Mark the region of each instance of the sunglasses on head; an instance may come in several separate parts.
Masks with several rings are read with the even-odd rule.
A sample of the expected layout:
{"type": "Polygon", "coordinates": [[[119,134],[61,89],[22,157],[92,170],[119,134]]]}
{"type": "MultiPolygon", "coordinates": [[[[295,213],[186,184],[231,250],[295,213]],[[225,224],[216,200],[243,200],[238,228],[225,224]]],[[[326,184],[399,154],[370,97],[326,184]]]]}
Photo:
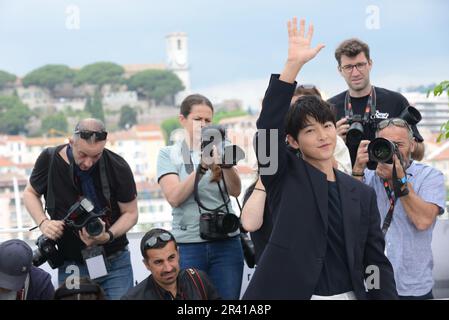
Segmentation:
{"type": "Polygon", "coordinates": [[[148,239],[146,240],[144,245],[144,249],[150,249],[154,247],[157,244],[158,240],[158,239],[163,242],[167,242],[172,239],[172,236],[168,233],[160,233],[162,234],[152,236],[148,239]]]}
{"type": "Polygon", "coordinates": [[[85,140],[90,140],[92,136],[95,136],[95,140],[98,141],[102,141],[106,140],[107,136],[108,133],[105,131],[94,131],[85,130],[81,131],[75,131],[75,134],[79,134],[80,138],[84,139],[85,140]]]}
{"type": "Polygon", "coordinates": [[[378,125],[378,130],[381,130],[391,125],[393,125],[399,127],[407,128],[410,132],[411,130],[410,125],[404,120],[400,118],[390,118],[392,119],[388,119],[381,121],[378,125]]]}

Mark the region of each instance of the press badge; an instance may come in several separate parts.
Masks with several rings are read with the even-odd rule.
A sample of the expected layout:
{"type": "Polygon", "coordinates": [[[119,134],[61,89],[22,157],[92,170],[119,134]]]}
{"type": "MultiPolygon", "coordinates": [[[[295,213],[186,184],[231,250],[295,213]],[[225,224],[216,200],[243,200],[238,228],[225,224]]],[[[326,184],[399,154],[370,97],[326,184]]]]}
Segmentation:
{"type": "Polygon", "coordinates": [[[107,275],[107,271],[105,257],[105,252],[103,246],[92,246],[82,250],[83,259],[88,269],[90,279],[95,279],[107,275]]]}

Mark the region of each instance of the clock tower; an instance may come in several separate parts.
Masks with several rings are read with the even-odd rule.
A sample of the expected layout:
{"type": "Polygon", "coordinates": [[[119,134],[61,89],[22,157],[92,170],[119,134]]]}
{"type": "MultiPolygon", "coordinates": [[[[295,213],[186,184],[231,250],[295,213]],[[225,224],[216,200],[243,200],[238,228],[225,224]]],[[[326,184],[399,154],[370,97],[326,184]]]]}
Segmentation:
{"type": "Polygon", "coordinates": [[[177,32],[175,33],[171,33],[166,36],[167,60],[167,64],[168,70],[170,70],[177,75],[183,84],[185,88],[185,90],[179,93],[176,100],[180,103],[182,99],[186,96],[191,93],[190,84],[190,78],[188,58],[188,37],[186,33],[182,32],[177,32]]]}

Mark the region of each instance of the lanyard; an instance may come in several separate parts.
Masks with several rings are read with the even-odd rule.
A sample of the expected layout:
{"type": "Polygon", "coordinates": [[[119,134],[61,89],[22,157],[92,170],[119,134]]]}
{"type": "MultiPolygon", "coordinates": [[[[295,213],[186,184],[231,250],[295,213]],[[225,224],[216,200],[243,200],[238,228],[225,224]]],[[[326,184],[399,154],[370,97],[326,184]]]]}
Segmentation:
{"type": "Polygon", "coordinates": [[[389,209],[386,216],[382,226],[382,232],[385,238],[385,236],[391,223],[395,206],[395,199],[390,188],[387,180],[384,180],[383,186],[384,186],[386,192],[389,199],[390,205],[389,209]]]}
{"type": "MultiPolygon", "coordinates": [[[[363,121],[368,121],[369,118],[374,116],[376,112],[376,93],[375,88],[373,85],[367,102],[367,103],[363,117],[363,121]]],[[[354,115],[351,99],[350,95],[348,90],[347,92],[346,90],[345,101],[345,117],[352,119],[354,115]]]]}

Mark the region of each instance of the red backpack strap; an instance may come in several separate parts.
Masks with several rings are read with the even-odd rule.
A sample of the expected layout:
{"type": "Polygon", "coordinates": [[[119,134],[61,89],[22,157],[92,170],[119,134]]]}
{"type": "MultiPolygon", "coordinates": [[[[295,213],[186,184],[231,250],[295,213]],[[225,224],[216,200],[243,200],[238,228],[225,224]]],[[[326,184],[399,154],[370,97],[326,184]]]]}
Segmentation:
{"type": "Polygon", "coordinates": [[[193,268],[188,268],[185,270],[194,284],[199,293],[203,300],[208,300],[207,294],[202,280],[197,270],[193,268]]]}

